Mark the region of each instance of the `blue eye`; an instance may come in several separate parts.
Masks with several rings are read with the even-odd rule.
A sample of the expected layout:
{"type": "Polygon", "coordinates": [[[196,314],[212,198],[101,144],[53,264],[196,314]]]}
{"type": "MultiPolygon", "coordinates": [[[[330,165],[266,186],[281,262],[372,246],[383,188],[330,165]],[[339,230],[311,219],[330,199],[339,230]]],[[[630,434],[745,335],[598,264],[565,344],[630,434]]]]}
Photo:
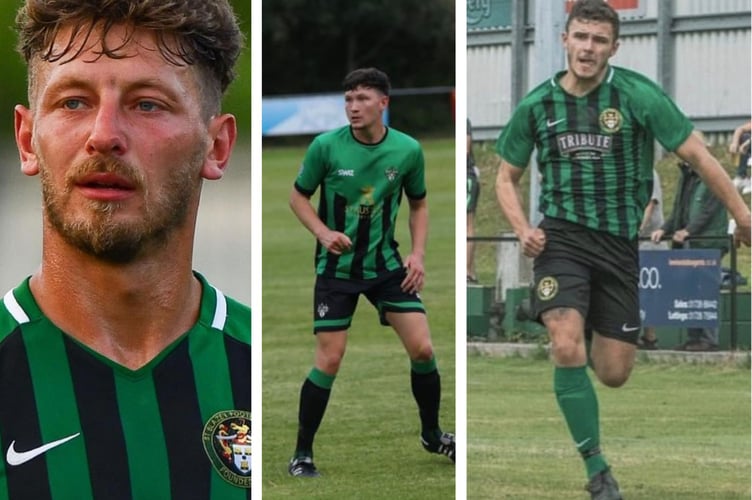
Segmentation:
{"type": "Polygon", "coordinates": [[[72,110],[80,109],[83,105],[82,101],[78,99],[68,99],[63,102],[63,107],[67,109],[72,110]]]}
{"type": "Polygon", "coordinates": [[[138,108],[140,111],[151,112],[159,110],[160,108],[156,103],[149,101],[140,101],[138,104],[138,108]]]}

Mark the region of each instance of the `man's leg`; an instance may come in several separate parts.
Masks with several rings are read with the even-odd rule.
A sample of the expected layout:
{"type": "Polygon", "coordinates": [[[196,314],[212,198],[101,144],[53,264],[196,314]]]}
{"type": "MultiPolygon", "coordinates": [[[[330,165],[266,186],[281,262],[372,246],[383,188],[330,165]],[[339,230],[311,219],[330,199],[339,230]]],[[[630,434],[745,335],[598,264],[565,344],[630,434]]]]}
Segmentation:
{"type": "Polygon", "coordinates": [[[453,436],[443,433],[439,424],[439,413],[441,394],[441,388],[440,377],[431,341],[427,319],[424,313],[416,312],[406,312],[402,313],[386,312],[385,317],[400,338],[410,359],[411,365],[411,389],[419,410],[421,425],[421,439],[425,448],[446,455],[454,461],[454,440],[453,436]]]}
{"type": "Polygon", "coordinates": [[[600,436],[598,400],[587,370],[587,356],[584,335],[584,319],[578,311],[572,308],[561,308],[548,309],[541,316],[551,338],[552,344],[552,355],[555,366],[554,371],[554,390],[559,407],[564,417],[576,447],[585,462],[587,477],[591,478],[609,467],[600,450],[600,436]]]}
{"type": "Polygon", "coordinates": [[[628,379],[633,369],[637,346],[630,343],[612,338],[606,337],[594,332],[590,355],[593,362],[593,368],[599,380],[605,385],[616,388],[622,386],[628,379]]]}
{"type": "Polygon", "coordinates": [[[298,431],[295,453],[290,466],[291,475],[312,476],[318,475],[313,464],[313,441],[324,415],[330,395],[332,386],[345,352],[347,337],[347,331],[338,331],[334,332],[320,332],[315,336],[317,341],[314,366],[302,385],[299,402],[298,431]],[[302,464],[302,473],[297,474],[293,471],[296,460],[300,461],[298,465],[302,464]]]}

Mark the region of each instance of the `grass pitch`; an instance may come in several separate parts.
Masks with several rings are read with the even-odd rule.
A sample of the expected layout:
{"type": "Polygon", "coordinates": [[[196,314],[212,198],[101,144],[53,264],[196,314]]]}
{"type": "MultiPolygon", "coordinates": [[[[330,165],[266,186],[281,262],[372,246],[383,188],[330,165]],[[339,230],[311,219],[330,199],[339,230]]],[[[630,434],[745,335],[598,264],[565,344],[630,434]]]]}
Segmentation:
{"type": "MultiPolygon", "coordinates": [[[[350,333],[347,353],[334,386],[328,408],[315,442],[315,461],[323,477],[315,480],[292,478],[287,474],[287,464],[295,445],[299,393],[302,382],[312,366],[315,339],[312,333],[313,254],[315,241],[290,210],[287,201],[306,147],[276,147],[263,150],[262,233],[263,282],[262,385],[262,491],[265,499],[296,497],[319,498],[450,499],[455,495],[454,467],[446,457],[425,453],[419,442],[420,428],[417,407],[410,392],[409,361],[398,339],[391,329],[379,326],[377,315],[366,299],[361,300],[350,333]]],[[[427,310],[442,381],[443,394],[440,421],[445,430],[454,431],[455,313],[454,274],[455,221],[454,212],[454,140],[424,140],[430,223],[429,240],[426,258],[426,286],[422,294],[427,310]]],[[[410,248],[407,226],[407,207],[405,202],[400,213],[398,238],[404,256],[410,248]]]]}
{"type": "MultiPolygon", "coordinates": [[[[750,376],[748,367],[657,363],[639,363],[624,388],[610,389],[594,381],[599,398],[601,422],[601,445],[626,498],[630,500],[667,500],[750,499],[750,376]]],[[[585,473],[553,395],[552,366],[549,361],[517,358],[496,358],[474,355],[468,358],[468,430],[467,498],[476,499],[585,499],[585,473]]]]}

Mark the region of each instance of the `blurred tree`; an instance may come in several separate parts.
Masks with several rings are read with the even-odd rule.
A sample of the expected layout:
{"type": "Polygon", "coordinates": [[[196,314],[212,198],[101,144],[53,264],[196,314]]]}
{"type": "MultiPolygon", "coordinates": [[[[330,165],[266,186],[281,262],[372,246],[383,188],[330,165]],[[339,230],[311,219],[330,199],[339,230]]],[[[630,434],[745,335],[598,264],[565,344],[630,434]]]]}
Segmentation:
{"type": "Polygon", "coordinates": [[[455,2],[451,0],[360,0],[265,0],[262,6],[263,95],[338,91],[343,76],[356,67],[376,66],[389,74],[395,87],[414,87],[444,85],[453,85],[455,61],[454,12],[455,2]]]}

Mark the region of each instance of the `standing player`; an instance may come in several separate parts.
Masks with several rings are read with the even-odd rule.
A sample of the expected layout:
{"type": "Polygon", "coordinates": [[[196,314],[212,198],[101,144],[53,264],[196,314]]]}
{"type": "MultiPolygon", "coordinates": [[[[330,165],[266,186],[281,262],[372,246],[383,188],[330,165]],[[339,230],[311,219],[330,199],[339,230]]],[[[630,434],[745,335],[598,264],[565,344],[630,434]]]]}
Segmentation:
{"type": "Polygon", "coordinates": [[[332,386],[345,351],[348,332],[359,296],[363,293],[378,310],[382,324],[391,326],[400,338],[410,359],[411,388],[419,409],[422,445],[427,451],[446,455],[454,461],[454,435],[442,432],[439,425],[440,381],[424,307],[418,294],[424,283],[424,258],[428,225],[423,153],[417,140],[383,124],[382,115],[389,102],[390,83],[386,74],[374,68],[354,70],[344,78],[345,108],[350,125],[318,136],[310,145],[290,197],[291,208],[304,226],[316,237],[316,281],[314,295],[314,332],[316,336],[315,362],[300,391],[299,422],[296,449],[288,469],[292,476],[315,477],[320,476],[313,462],[313,440],[325,412],[332,386]],[[410,212],[411,253],[402,261],[394,238],[396,218],[403,192],[407,196],[410,212]],[[313,207],[310,198],[319,186],[321,190],[318,215],[313,207]]]}
{"type": "Polygon", "coordinates": [[[660,88],[638,73],[608,65],[618,47],[619,21],[617,13],[602,0],[580,0],[573,4],[562,38],[569,67],[530,92],[522,101],[496,143],[501,159],[496,188],[500,205],[521,242],[525,256],[534,257],[535,311],[545,325],[551,338],[556,399],[584,463],[589,481],[587,488],[594,499],[617,499],[622,497],[600,447],[598,402],[587,371],[586,338],[593,340],[590,353],[595,374],[606,386],[618,387],[625,383],[632,369],[640,324],[638,290],[638,231],[644,208],[651,194],[654,139],[692,165],[737,220],[736,238],[750,245],[750,213],[725,172],[692,131],[692,125],[660,88]],[[542,177],[539,210],[545,217],[537,228],[530,225],[516,190],[535,146],[539,149],[537,158],[542,177]]]}
{"type": "Polygon", "coordinates": [[[19,49],[28,64],[29,107],[15,107],[15,132],[23,174],[40,175],[43,203],[42,266],[28,279],[6,294],[0,303],[0,497],[11,500],[66,498],[86,500],[141,499],[250,500],[250,309],[225,296],[192,269],[193,240],[202,181],[222,178],[236,139],[235,117],[220,112],[220,99],[233,77],[233,68],[243,41],[230,5],[224,0],[28,0],[18,13],[19,49]]]}

